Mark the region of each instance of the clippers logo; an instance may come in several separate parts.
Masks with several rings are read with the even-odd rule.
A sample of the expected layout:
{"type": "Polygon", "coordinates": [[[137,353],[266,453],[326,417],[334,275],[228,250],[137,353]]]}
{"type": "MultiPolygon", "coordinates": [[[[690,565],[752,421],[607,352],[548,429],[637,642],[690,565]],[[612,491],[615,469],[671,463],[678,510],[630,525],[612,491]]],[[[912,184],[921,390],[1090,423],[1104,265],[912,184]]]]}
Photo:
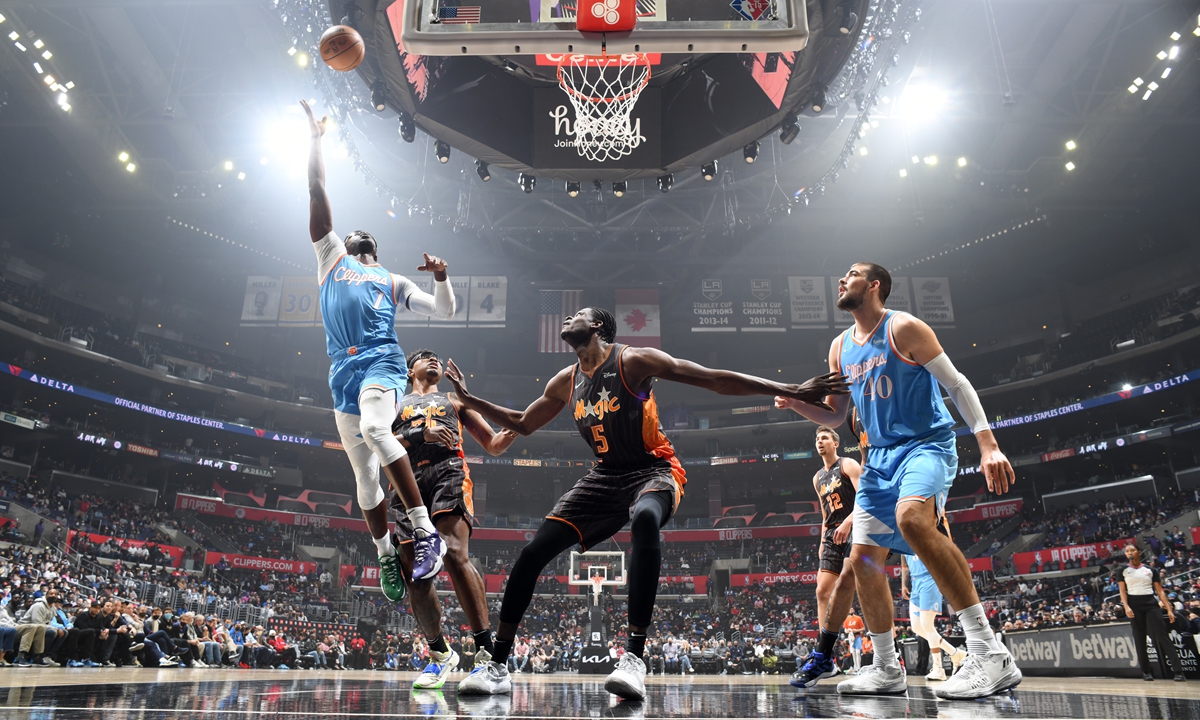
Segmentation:
{"type": "Polygon", "coordinates": [[[384,285],[390,284],[390,279],[386,277],[370,272],[359,272],[343,265],[336,270],[333,278],[335,282],[346,282],[356,286],[368,282],[384,285]]]}

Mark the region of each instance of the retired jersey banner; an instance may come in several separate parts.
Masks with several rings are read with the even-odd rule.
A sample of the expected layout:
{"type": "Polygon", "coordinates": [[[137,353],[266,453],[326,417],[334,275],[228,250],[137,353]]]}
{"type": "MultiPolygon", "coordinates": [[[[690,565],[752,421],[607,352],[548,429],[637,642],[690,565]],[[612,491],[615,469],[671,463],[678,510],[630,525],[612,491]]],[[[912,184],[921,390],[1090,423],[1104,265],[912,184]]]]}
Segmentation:
{"type": "Polygon", "coordinates": [[[429,319],[429,327],[450,328],[466,328],[469,311],[469,298],[471,282],[471,278],[467,276],[458,277],[450,276],[449,281],[454,294],[456,311],[453,317],[447,320],[432,315],[429,319]]]}
{"type": "Polygon", "coordinates": [[[467,307],[462,309],[470,327],[504,327],[506,323],[507,276],[470,276],[470,294],[467,307]]]}
{"type": "Polygon", "coordinates": [[[690,308],[692,315],[692,332],[737,332],[737,322],[731,288],[727,287],[726,280],[719,278],[705,278],[700,280],[691,297],[690,308]]]}
{"type": "Polygon", "coordinates": [[[317,279],[311,276],[292,276],[283,278],[282,293],[278,322],[279,327],[310,327],[322,324],[319,314],[319,287],[317,279]]]}
{"type": "Polygon", "coordinates": [[[948,279],[944,277],[934,278],[912,278],[915,302],[915,313],[918,318],[930,324],[945,325],[951,325],[955,322],[948,279]]]}
{"type": "Polygon", "coordinates": [[[787,292],[788,285],[780,278],[752,278],[738,281],[741,286],[739,290],[740,301],[738,305],[738,324],[742,332],[786,332],[789,307],[787,292]]]}
{"type": "Polygon", "coordinates": [[[892,287],[888,298],[885,304],[888,309],[910,313],[910,315],[913,311],[911,289],[908,277],[892,277],[892,287]]]}
{"type": "Polygon", "coordinates": [[[264,276],[248,276],[241,319],[241,326],[275,326],[278,322],[282,289],[282,282],[280,278],[264,276]]]}
{"type": "Polygon", "coordinates": [[[827,328],[829,324],[829,307],[822,277],[818,276],[788,277],[788,285],[791,316],[791,327],[796,328],[827,328]]]}
{"type": "Polygon", "coordinates": [[[616,341],[635,347],[646,347],[661,348],[661,316],[659,300],[659,291],[655,289],[619,289],[615,291],[616,297],[615,315],[617,324],[616,341]]]}
{"type": "MultiPolygon", "coordinates": [[[[1012,554],[1012,565],[1016,574],[1026,574],[1052,571],[1046,566],[1052,563],[1080,562],[1082,568],[1100,565],[1113,558],[1121,558],[1124,546],[1132,542],[1132,537],[1126,539],[1089,544],[1050,548],[1034,551],[1016,553],[1012,554]]],[[[1065,569],[1056,566],[1056,570],[1065,569]]]]}

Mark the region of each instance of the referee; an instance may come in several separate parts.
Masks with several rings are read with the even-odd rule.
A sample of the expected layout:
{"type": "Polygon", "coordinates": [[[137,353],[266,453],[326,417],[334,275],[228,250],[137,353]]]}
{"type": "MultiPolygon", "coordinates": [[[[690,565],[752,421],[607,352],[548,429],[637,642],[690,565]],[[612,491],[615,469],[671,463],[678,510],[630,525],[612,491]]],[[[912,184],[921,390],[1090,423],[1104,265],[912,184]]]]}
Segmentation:
{"type": "Polygon", "coordinates": [[[1168,601],[1162,586],[1158,570],[1142,564],[1140,550],[1132,542],[1123,549],[1129,564],[1123,571],[1119,584],[1120,593],[1127,617],[1132,618],[1132,629],[1140,666],[1144,674],[1144,680],[1153,681],[1146,642],[1149,633],[1160,656],[1165,656],[1177,682],[1186,681],[1176,647],[1169,639],[1160,604],[1165,607],[1169,623],[1174,623],[1173,607],[1168,601]]]}

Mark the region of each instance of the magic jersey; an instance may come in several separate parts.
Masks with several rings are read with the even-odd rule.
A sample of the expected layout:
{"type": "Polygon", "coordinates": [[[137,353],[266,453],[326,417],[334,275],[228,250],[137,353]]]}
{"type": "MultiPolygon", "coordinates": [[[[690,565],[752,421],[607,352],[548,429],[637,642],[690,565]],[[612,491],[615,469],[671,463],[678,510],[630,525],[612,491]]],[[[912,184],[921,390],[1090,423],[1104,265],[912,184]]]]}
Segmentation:
{"type": "Polygon", "coordinates": [[[400,409],[392,430],[397,433],[404,428],[417,426],[426,427],[444,426],[449,428],[453,436],[453,450],[440,443],[428,442],[417,445],[407,450],[414,468],[420,468],[430,464],[435,464],[451,457],[464,457],[462,446],[462,425],[454,405],[446,393],[435,392],[423,395],[409,393],[400,401],[400,409]]]}
{"type": "Polygon", "coordinates": [[[397,303],[406,302],[418,286],[402,276],[392,274],[377,264],[364,264],[347,254],[343,241],[332,232],[313,245],[319,258],[320,308],[327,339],[327,352],[332,357],[338,352],[356,348],[362,349],[387,344],[398,344],[394,326],[397,303]]]}
{"type": "Polygon", "coordinates": [[[839,458],[837,464],[828,470],[820,470],[817,477],[817,490],[822,509],[825,515],[824,526],[827,530],[837,528],[852,512],[854,507],[855,489],[851,481],[842,470],[842,458],[839,458]]]}
{"type": "Polygon", "coordinates": [[[892,322],[900,313],[887,309],[876,327],[862,344],[854,338],[854,326],[846,330],[839,339],[838,351],[840,371],[849,378],[851,397],[859,416],[859,425],[866,434],[872,448],[883,448],[928,436],[937,430],[953,428],[954,421],[943,401],[937,381],[924,367],[900,355],[896,350],[892,334],[892,322]]]}
{"type": "Polygon", "coordinates": [[[656,401],[651,389],[643,397],[625,385],[620,357],[627,346],[613,344],[607,357],[590,376],[581,369],[578,363],[572,368],[572,391],[570,405],[578,431],[591,448],[604,469],[629,470],[646,468],[659,463],[668,463],[681,488],[686,481],[683,469],[659,423],[656,401]]]}

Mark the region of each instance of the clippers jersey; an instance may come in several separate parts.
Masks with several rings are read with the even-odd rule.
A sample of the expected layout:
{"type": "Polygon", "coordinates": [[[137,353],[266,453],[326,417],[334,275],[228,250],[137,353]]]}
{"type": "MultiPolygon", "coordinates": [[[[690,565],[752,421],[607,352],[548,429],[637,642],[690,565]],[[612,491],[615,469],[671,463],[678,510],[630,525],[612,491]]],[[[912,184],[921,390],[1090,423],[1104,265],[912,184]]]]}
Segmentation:
{"type": "Polygon", "coordinates": [[[938,383],[924,367],[901,356],[895,349],[891,325],[898,312],[887,310],[876,327],[863,344],[854,339],[854,327],[847,329],[839,339],[839,368],[849,378],[851,397],[859,415],[859,425],[866,434],[872,448],[884,448],[927,436],[938,430],[953,428],[954,422],[942,399],[938,383]]]}
{"type": "Polygon", "coordinates": [[[642,469],[659,464],[669,464],[681,488],[686,482],[684,471],[659,423],[656,401],[651,389],[643,398],[626,386],[623,376],[621,360],[625,345],[613,344],[608,356],[590,376],[583,372],[578,363],[572,368],[572,390],[570,406],[579,433],[588,443],[603,469],[628,470],[642,469]]]}
{"type": "Polygon", "coordinates": [[[838,458],[838,463],[827,471],[822,468],[817,477],[817,490],[820,503],[825,515],[824,528],[829,529],[835,529],[853,512],[855,498],[855,489],[852,483],[842,470],[842,458],[838,458]]]}
{"type": "Polygon", "coordinates": [[[333,264],[320,278],[320,308],[327,339],[327,350],[330,355],[353,348],[364,349],[385,344],[398,344],[394,323],[397,304],[406,300],[417,287],[411,281],[400,276],[394,276],[378,264],[365,265],[346,253],[341,240],[331,233],[316,244],[319,259],[335,252],[341,253],[333,264]]]}
{"type": "Polygon", "coordinates": [[[407,449],[414,469],[442,461],[451,457],[463,458],[462,441],[462,426],[456,410],[446,393],[434,392],[424,395],[408,394],[400,401],[400,409],[393,427],[393,432],[397,432],[406,427],[425,427],[446,426],[452,431],[454,442],[454,448],[450,449],[440,443],[426,442],[407,449]]]}

